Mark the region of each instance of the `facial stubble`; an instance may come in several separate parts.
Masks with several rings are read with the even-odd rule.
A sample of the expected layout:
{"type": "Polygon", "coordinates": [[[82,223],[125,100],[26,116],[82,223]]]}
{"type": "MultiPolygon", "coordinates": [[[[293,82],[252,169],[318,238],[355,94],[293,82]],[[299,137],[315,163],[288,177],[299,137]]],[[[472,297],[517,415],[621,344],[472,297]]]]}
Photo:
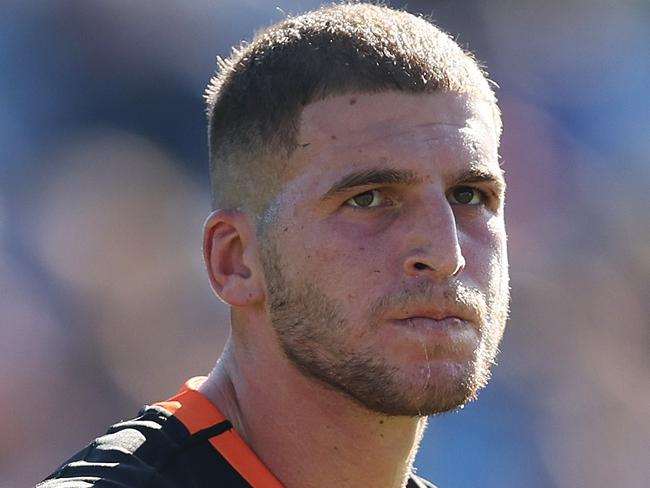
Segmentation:
{"type": "MultiPolygon", "coordinates": [[[[438,414],[452,410],[476,398],[478,391],[486,385],[490,377],[490,369],[495,359],[507,316],[509,300],[507,282],[492,301],[486,299],[482,293],[458,287],[454,288],[453,299],[474,310],[480,325],[481,340],[473,358],[451,365],[453,382],[441,377],[435,366],[435,351],[429,350],[428,344],[422,343],[423,364],[413,381],[401,369],[368,344],[362,345],[352,343],[351,325],[340,311],[344,309],[312,283],[289,278],[284,271],[287,267],[272,233],[266,233],[261,240],[261,256],[265,274],[268,297],[268,311],[280,345],[289,361],[306,376],[344,394],[371,411],[386,415],[420,417],[438,414]]],[[[431,288],[424,283],[409,292],[381,298],[369,312],[368,317],[376,317],[383,308],[425,300],[432,294],[431,288]]]]}

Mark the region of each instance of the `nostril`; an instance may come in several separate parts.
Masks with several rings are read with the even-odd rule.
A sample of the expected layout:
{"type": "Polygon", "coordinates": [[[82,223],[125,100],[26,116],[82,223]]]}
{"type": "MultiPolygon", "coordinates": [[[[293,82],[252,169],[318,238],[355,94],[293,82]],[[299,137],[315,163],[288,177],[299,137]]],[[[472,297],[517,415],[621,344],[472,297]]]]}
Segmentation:
{"type": "Polygon", "coordinates": [[[414,267],[418,270],[425,270],[430,269],[430,267],[423,263],[419,262],[418,262],[414,264],[414,267]]]}

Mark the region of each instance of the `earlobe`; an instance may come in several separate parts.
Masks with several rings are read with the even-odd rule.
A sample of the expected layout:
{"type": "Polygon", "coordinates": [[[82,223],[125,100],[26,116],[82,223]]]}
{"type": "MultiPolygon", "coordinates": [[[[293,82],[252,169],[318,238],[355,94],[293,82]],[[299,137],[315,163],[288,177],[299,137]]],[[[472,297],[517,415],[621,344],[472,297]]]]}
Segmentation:
{"type": "Polygon", "coordinates": [[[242,307],[254,304],[264,299],[264,293],[259,278],[260,274],[257,256],[255,235],[248,216],[242,212],[238,211],[216,210],[207,219],[204,226],[203,253],[209,277],[214,291],[224,302],[232,306],[242,307]]]}

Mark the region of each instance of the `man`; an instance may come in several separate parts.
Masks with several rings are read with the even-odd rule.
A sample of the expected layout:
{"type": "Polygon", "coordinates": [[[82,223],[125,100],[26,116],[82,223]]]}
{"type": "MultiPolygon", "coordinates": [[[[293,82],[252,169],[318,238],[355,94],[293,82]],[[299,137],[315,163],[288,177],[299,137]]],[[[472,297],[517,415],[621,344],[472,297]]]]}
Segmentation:
{"type": "Polygon", "coordinates": [[[143,409],[139,418],[118,424],[69,461],[41,486],[281,487],[420,487],[433,486],[413,474],[412,463],[428,417],[471,401],[486,383],[504,329],[508,305],[508,276],[503,212],[505,183],[497,160],[501,118],[490,85],[474,60],[434,26],[410,14],[368,4],[339,4],[289,19],[266,30],[223,62],[207,90],[213,207],[204,229],[204,256],[215,293],[231,307],[232,332],[222,355],[209,377],[191,379],[176,397],[143,409]]]}

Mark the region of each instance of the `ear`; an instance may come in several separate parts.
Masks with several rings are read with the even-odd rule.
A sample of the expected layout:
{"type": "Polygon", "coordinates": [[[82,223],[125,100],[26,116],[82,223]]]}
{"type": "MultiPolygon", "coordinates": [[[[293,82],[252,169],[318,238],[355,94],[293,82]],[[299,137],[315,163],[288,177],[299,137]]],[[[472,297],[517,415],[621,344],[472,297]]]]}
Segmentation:
{"type": "Polygon", "coordinates": [[[242,307],[262,302],[265,298],[261,266],[258,256],[256,239],[253,225],[249,216],[243,212],[234,210],[216,210],[210,214],[204,225],[203,248],[203,253],[212,287],[216,294],[228,305],[242,307]]]}

